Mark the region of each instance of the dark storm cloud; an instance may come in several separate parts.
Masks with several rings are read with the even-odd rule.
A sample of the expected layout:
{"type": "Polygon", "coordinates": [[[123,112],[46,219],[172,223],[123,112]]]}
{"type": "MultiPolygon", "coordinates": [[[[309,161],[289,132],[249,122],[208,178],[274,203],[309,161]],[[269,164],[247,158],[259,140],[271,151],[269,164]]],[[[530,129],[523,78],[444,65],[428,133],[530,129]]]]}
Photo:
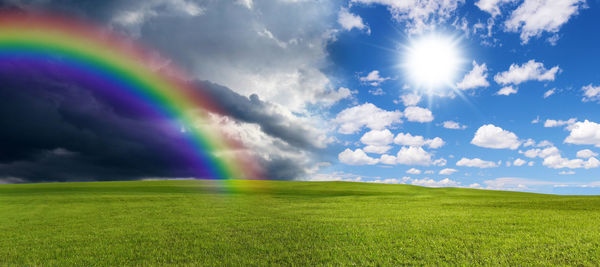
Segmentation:
{"type": "Polygon", "coordinates": [[[14,177],[30,181],[108,180],[135,179],[145,177],[188,177],[198,173],[183,164],[187,161],[176,150],[182,143],[182,139],[169,134],[164,126],[167,122],[154,117],[145,117],[140,114],[135,114],[123,107],[112,105],[86,88],[70,83],[68,79],[60,80],[28,76],[16,77],[10,74],[0,73],[0,162],[0,178],[14,177]]]}
{"type": "Polygon", "coordinates": [[[280,114],[273,112],[273,107],[270,103],[260,100],[257,94],[253,94],[248,97],[243,96],[224,86],[206,81],[198,83],[202,89],[209,93],[222,109],[226,110],[228,115],[240,121],[250,123],[254,123],[258,124],[263,132],[273,137],[278,138],[295,147],[306,149],[315,149],[315,140],[311,140],[309,135],[306,134],[307,130],[300,125],[292,123],[286,118],[280,114]]]}
{"type": "MultiPolygon", "coordinates": [[[[161,119],[138,112],[126,103],[121,103],[74,82],[71,77],[63,77],[59,71],[38,73],[34,68],[28,74],[23,65],[9,71],[5,68],[0,68],[0,172],[0,178],[17,178],[27,181],[124,180],[151,177],[197,177],[198,171],[189,167],[185,158],[178,158],[180,153],[177,148],[182,146],[182,140],[165,129],[168,122],[161,119]]],[[[270,111],[271,104],[260,100],[256,95],[244,97],[223,86],[208,82],[198,82],[197,88],[212,96],[217,105],[227,111],[227,115],[236,120],[259,125],[264,132],[298,149],[313,148],[312,144],[303,133],[302,127],[292,125],[282,116],[270,111]]],[[[274,155],[268,159],[259,159],[269,179],[291,179],[304,173],[303,168],[292,160],[274,155]]]]}

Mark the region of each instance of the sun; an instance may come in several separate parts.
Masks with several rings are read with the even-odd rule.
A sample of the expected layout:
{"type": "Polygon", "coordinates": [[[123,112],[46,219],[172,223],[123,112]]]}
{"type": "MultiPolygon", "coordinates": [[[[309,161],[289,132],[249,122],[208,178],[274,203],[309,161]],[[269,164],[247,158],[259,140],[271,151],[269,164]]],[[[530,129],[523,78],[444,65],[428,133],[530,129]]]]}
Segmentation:
{"type": "Polygon", "coordinates": [[[461,67],[463,61],[457,38],[452,37],[439,34],[428,34],[417,38],[410,41],[404,52],[403,61],[402,65],[412,85],[418,89],[426,90],[428,93],[446,88],[452,88],[455,83],[456,76],[461,67]]]}

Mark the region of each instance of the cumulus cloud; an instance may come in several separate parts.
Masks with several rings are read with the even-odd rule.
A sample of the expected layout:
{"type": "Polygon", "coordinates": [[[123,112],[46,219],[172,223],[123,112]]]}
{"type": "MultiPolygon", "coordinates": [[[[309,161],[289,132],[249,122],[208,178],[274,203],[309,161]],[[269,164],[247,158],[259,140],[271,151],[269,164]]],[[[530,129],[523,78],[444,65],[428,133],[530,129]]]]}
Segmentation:
{"type": "Polygon", "coordinates": [[[385,154],[381,156],[379,160],[380,163],[390,165],[395,165],[396,163],[396,157],[392,155],[385,154]]]}
{"type": "Polygon", "coordinates": [[[339,126],[338,132],[344,134],[352,134],[358,132],[364,127],[366,127],[370,129],[379,130],[383,129],[395,123],[401,123],[402,112],[398,111],[388,111],[381,109],[370,103],[366,103],[364,104],[345,109],[340,112],[333,121],[335,123],[339,126]]]}
{"type": "Polygon", "coordinates": [[[404,111],[404,115],[408,121],[415,122],[420,122],[422,123],[429,122],[433,121],[434,117],[432,113],[429,109],[424,108],[415,106],[408,106],[410,107],[406,107],[404,111]]]}
{"type": "Polygon", "coordinates": [[[587,102],[594,101],[600,102],[600,86],[594,86],[591,84],[582,87],[582,91],[584,92],[584,96],[582,99],[583,102],[587,102]]]}
{"type": "Polygon", "coordinates": [[[516,94],[518,91],[518,89],[513,87],[514,86],[506,86],[500,89],[500,90],[496,92],[496,95],[502,95],[507,96],[511,94],[516,94]]]}
{"type": "Polygon", "coordinates": [[[418,179],[412,178],[408,176],[405,176],[399,179],[395,178],[389,178],[385,179],[381,178],[373,180],[365,181],[366,182],[376,183],[399,184],[406,184],[422,186],[429,187],[456,187],[460,186],[460,182],[455,181],[448,178],[442,179],[437,181],[433,179],[429,178],[418,179]]]}
{"type": "Polygon", "coordinates": [[[556,75],[560,70],[559,66],[555,66],[550,69],[546,69],[543,63],[537,62],[533,59],[521,65],[513,64],[509,67],[509,70],[499,73],[494,76],[494,79],[497,83],[505,85],[508,84],[512,84],[517,85],[523,82],[532,80],[543,81],[553,81],[556,75]]]}
{"type": "Polygon", "coordinates": [[[338,18],[337,20],[340,25],[345,30],[350,31],[355,28],[359,30],[366,30],[368,34],[370,31],[369,27],[365,24],[360,16],[350,13],[347,8],[341,8],[339,12],[338,13],[338,18]]]}
{"type": "Polygon", "coordinates": [[[464,3],[464,0],[449,0],[445,1],[431,0],[409,1],[370,0],[353,0],[350,2],[370,5],[371,4],[379,4],[387,7],[395,20],[406,23],[405,30],[410,33],[419,33],[425,30],[434,28],[438,24],[447,21],[452,16],[459,5],[464,3]]]}
{"type": "Polygon", "coordinates": [[[392,147],[387,145],[393,142],[394,136],[389,130],[385,129],[383,130],[372,130],[366,133],[362,136],[360,140],[362,143],[368,145],[364,149],[365,152],[380,154],[387,152],[392,147]]]}
{"type": "Polygon", "coordinates": [[[383,82],[390,79],[389,77],[381,77],[379,71],[377,70],[373,70],[365,76],[363,77],[359,77],[359,80],[364,83],[366,83],[373,86],[378,86],[383,82]]]}
{"type": "Polygon", "coordinates": [[[579,150],[576,154],[577,157],[579,158],[583,158],[585,159],[593,157],[598,156],[598,153],[596,153],[589,149],[582,149],[584,150],[579,150]]]}
{"type": "Polygon", "coordinates": [[[584,168],[586,169],[600,167],[600,161],[593,156],[595,156],[593,152],[588,150],[588,151],[583,150],[578,152],[577,155],[580,158],[574,159],[563,158],[559,150],[559,149],[553,146],[542,149],[531,149],[524,152],[519,152],[527,157],[532,158],[538,157],[544,159],[542,165],[547,167],[556,169],[565,168],[575,169],[576,168],[584,168]],[[587,160],[580,159],[582,158],[587,158],[587,160]]]}
{"type": "Polygon", "coordinates": [[[532,139],[528,139],[523,143],[523,147],[535,146],[536,142],[532,139]]]}
{"type": "Polygon", "coordinates": [[[525,156],[529,158],[534,158],[536,157],[545,158],[552,155],[559,155],[560,151],[556,147],[552,146],[542,149],[537,148],[528,150],[523,152],[519,151],[519,153],[521,153],[525,156]]]}
{"type": "Polygon", "coordinates": [[[553,146],[553,143],[547,140],[543,140],[541,141],[535,146],[540,147],[546,147],[553,146]]]}
{"type": "Polygon", "coordinates": [[[421,170],[414,168],[412,168],[408,170],[407,169],[406,173],[413,174],[420,174],[421,172],[421,170]]]}
{"type": "Polygon", "coordinates": [[[489,83],[487,80],[487,67],[485,63],[478,65],[476,61],[473,61],[473,69],[463,77],[462,81],[456,84],[456,88],[463,90],[473,89],[480,87],[488,87],[489,83]]]}
{"type": "Polygon", "coordinates": [[[400,97],[401,100],[404,105],[408,107],[409,106],[416,106],[421,100],[421,95],[414,93],[408,93],[410,94],[405,94],[400,97]]]}
{"type": "Polygon", "coordinates": [[[353,151],[352,150],[347,148],[342,152],[338,155],[338,157],[339,161],[345,164],[352,165],[372,165],[378,163],[378,159],[373,158],[368,156],[363,150],[359,149],[357,149],[353,151]]]}
{"type": "Polygon", "coordinates": [[[436,181],[430,178],[425,178],[421,179],[413,179],[409,180],[410,184],[415,185],[430,187],[455,187],[460,185],[460,183],[456,181],[452,180],[448,178],[442,179],[438,181],[436,181]]]}
{"type": "Polygon", "coordinates": [[[421,147],[415,147],[412,146],[408,147],[402,147],[397,154],[396,159],[396,164],[411,165],[421,165],[426,166],[431,165],[432,160],[431,159],[431,155],[421,147]]]}
{"type": "Polygon", "coordinates": [[[509,131],[503,129],[492,124],[482,125],[476,132],[475,135],[471,141],[471,144],[478,146],[487,148],[502,149],[508,149],[515,150],[520,146],[521,142],[515,134],[509,131]]]}
{"type": "Polygon", "coordinates": [[[563,141],[566,143],[576,144],[583,145],[593,145],[600,148],[600,124],[586,120],[582,122],[577,122],[567,128],[570,132],[569,136],[563,141]]]}
{"type": "Polygon", "coordinates": [[[518,158],[514,160],[513,163],[514,166],[521,166],[527,163],[528,162],[522,159],[518,158]]]}
{"type": "Polygon", "coordinates": [[[559,120],[547,119],[544,124],[544,127],[550,128],[551,127],[560,127],[566,125],[573,125],[576,121],[578,119],[574,118],[570,118],[570,119],[565,121],[563,120],[559,120]]]}
{"type": "Polygon", "coordinates": [[[446,165],[447,164],[447,160],[443,158],[439,158],[441,159],[437,159],[433,161],[433,165],[440,167],[442,167],[446,165]]]}
{"type": "Polygon", "coordinates": [[[344,87],[339,87],[338,90],[332,90],[322,95],[322,97],[321,101],[326,105],[330,105],[344,99],[353,98],[351,97],[355,94],[359,92],[358,91],[349,89],[344,87]]]}
{"type": "Polygon", "coordinates": [[[455,173],[456,172],[458,172],[458,170],[450,168],[446,168],[439,171],[440,176],[441,175],[451,175],[455,173]]]}
{"type": "Polygon", "coordinates": [[[360,140],[363,144],[380,146],[387,145],[393,142],[394,138],[393,134],[387,129],[383,129],[385,130],[372,130],[364,134],[360,139],[360,140]]]}
{"type": "Polygon", "coordinates": [[[428,146],[429,148],[436,149],[443,146],[445,143],[442,138],[436,137],[432,139],[427,139],[422,136],[416,135],[414,136],[409,133],[398,133],[393,140],[394,143],[405,146],[416,146],[414,147],[428,146]]]}
{"type": "Polygon", "coordinates": [[[569,159],[561,157],[561,155],[557,154],[559,155],[554,155],[544,158],[543,165],[553,169],[568,168],[572,169],[579,168],[586,168],[584,169],[596,168],[600,166],[600,160],[596,159],[595,157],[591,157],[586,160],[578,159],[569,159]]]}
{"type": "Polygon", "coordinates": [[[571,17],[578,14],[578,11],[585,6],[585,0],[526,0],[521,3],[519,7],[511,13],[510,17],[504,23],[506,30],[512,32],[520,32],[520,37],[523,43],[527,43],[531,37],[539,37],[544,32],[557,33],[563,24],[568,22],[571,17]]]}
{"type": "Polygon", "coordinates": [[[452,129],[461,130],[465,129],[468,127],[465,125],[461,125],[460,123],[453,121],[444,121],[443,123],[443,127],[448,129],[452,129]]]}
{"type": "Polygon", "coordinates": [[[516,1],[514,0],[478,0],[475,4],[479,9],[486,12],[490,14],[494,17],[501,14],[501,10],[500,9],[502,5],[508,3],[516,1]]]}
{"type": "Polygon", "coordinates": [[[462,157],[456,164],[456,166],[474,167],[481,168],[491,168],[498,167],[498,166],[495,162],[482,160],[478,158],[468,159],[470,158],[466,158],[462,157]]]}

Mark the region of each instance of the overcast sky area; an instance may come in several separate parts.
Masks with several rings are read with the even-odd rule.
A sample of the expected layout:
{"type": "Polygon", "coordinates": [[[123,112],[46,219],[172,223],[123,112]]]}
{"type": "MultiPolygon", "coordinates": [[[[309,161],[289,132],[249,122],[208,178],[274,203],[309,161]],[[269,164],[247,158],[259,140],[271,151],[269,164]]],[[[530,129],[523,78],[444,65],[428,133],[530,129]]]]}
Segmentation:
{"type": "MultiPolygon", "coordinates": [[[[600,176],[600,58],[600,2],[596,0],[500,0],[453,1],[419,0],[408,1],[376,0],[329,1],[287,0],[262,1],[250,0],[215,1],[167,0],[128,1],[17,0],[0,2],[0,9],[21,12],[52,12],[92,22],[129,37],[169,59],[165,64],[177,65],[191,74],[194,83],[214,97],[227,114],[219,118],[225,129],[253,152],[269,179],[401,183],[435,187],[461,187],[563,194],[600,194],[600,176]]],[[[30,72],[27,79],[18,79],[3,67],[0,73],[0,183],[49,181],[118,180],[189,177],[185,164],[173,163],[169,147],[177,146],[177,140],[155,137],[162,132],[156,120],[136,117],[123,108],[56,73],[45,78],[24,67],[19,73],[30,72]]]]}

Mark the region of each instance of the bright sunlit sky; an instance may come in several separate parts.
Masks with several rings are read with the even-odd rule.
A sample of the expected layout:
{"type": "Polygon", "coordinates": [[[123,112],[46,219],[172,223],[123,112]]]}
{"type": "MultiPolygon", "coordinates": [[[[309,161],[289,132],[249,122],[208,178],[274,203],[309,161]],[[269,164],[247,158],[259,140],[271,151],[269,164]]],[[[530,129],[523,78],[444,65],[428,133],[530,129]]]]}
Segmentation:
{"type": "MultiPolygon", "coordinates": [[[[412,184],[426,186],[451,186],[564,194],[600,194],[600,48],[600,2],[596,0],[412,0],[291,1],[287,0],[241,0],[235,1],[173,0],[93,2],[51,1],[9,1],[0,5],[2,9],[25,12],[54,12],[92,22],[122,34],[169,59],[156,65],[175,65],[184,70],[227,111],[214,118],[231,138],[240,140],[265,168],[265,178],[289,180],[331,180],[412,184]]],[[[0,182],[15,182],[94,179],[138,179],[146,177],[171,178],[194,176],[164,160],[167,150],[159,137],[142,141],[138,136],[155,136],[142,118],[130,118],[112,103],[64,80],[49,82],[50,77],[9,83],[12,76],[4,76],[0,106],[7,106],[5,117],[20,115],[19,124],[2,121],[2,140],[12,140],[0,164],[0,182]],[[48,90],[62,85],[70,90],[48,90]],[[70,134],[54,139],[57,132],[70,134]],[[101,172],[95,166],[99,161],[103,163],[101,172]]]]}
{"type": "Polygon", "coordinates": [[[600,175],[597,153],[600,149],[600,116],[599,110],[600,74],[595,66],[600,59],[598,1],[487,1],[458,3],[437,11],[443,15],[426,17],[441,22],[421,27],[422,17],[411,18],[412,13],[401,13],[403,4],[376,4],[383,1],[354,1],[339,13],[339,21],[346,29],[328,49],[335,67],[332,74],[346,87],[357,91],[352,105],[337,105],[337,120],[349,125],[348,129],[340,128],[337,137],[343,142],[331,149],[338,152],[339,162],[330,168],[342,179],[376,180],[390,183],[401,182],[434,186],[460,186],[557,193],[598,193],[600,175]],[[425,58],[427,66],[410,62],[415,53],[424,53],[419,46],[425,47],[434,56],[425,58]],[[439,66],[444,66],[454,76],[448,79],[448,73],[440,73],[439,66]],[[451,52],[460,55],[458,59],[443,55],[451,52]],[[428,141],[440,137],[443,145],[428,141]],[[437,36],[435,44],[431,46],[431,35],[437,36]],[[447,61],[460,62],[455,68],[447,61]],[[344,117],[351,112],[357,117],[344,117]]]}

